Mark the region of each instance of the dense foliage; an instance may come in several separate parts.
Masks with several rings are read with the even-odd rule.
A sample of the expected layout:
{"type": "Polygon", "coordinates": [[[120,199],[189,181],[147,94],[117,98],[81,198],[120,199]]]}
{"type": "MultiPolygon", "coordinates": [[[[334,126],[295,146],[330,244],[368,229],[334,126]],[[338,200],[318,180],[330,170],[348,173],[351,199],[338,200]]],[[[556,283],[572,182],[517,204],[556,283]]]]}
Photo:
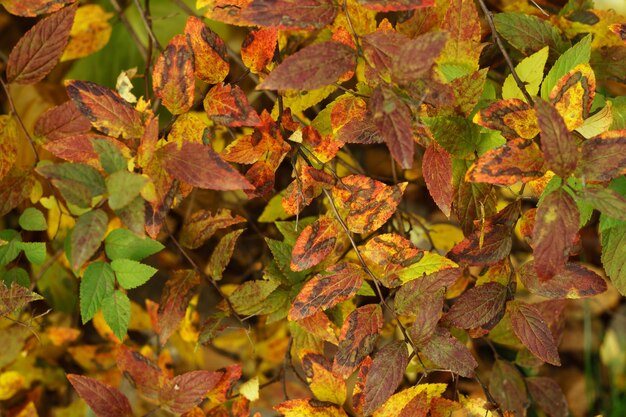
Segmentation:
{"type": "Polygon", "coordinates": [[[0,416],[86,415],[118,417],[149,414],[242,417],[280,414],[288,417],[539,416],[562,417],[602,411],[608,415],[624,415],[626,404],[618,399],[626,390],[626,310],[620,306],[626,285],[626,16],[595,6],[593,1],[379,0],[151,0],[141,1],[1,0],[1,76],[6,112],[0,118],[0,416]]]}

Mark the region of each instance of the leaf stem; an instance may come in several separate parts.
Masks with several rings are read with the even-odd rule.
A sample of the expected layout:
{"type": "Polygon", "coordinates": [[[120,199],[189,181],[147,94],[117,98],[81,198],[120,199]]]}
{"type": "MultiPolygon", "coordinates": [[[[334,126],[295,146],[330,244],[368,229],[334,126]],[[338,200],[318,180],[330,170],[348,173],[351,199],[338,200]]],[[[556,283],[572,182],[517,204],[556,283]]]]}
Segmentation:
{"type": "Polygon", "coordinates": [[[0,83],[7,97],[11,112],[16,118],[28,141],[34,154],[36,163],[38,163],[40,159],[36,147],[35,143],[32,137],[26,128],[21,118],[18,113],[16,108],[8,86],[1,75],[0,78],[0,83]]]}

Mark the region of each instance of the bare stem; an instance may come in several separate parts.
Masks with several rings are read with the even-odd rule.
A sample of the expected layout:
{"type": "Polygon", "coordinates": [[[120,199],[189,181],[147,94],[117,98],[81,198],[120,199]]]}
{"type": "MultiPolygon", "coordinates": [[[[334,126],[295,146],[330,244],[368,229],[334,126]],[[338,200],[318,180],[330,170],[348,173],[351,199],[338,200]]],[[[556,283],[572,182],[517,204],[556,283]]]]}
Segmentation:
{"type": "Polygon", "coordinates": [[[137,47],[144,60],[147,60],[148,55],[146,46],[142,42],[138,35],[125,15],[123,10],[117,0],[110,0],[111,5],[115,10],[119,18],[122,23],[126,28],[137,47]]]}
{"type": "Polygon", "coordinates": [[[13,99],[9,90],[8,86],[2,77],[0,77],[0,83],[7,97],[11,112],[16,118],[28,141],[35,157],[36,162],[39,162],[39,156],[36,147],[35,142],[26,128],[21,118],[18,113],[14,103],[13,99]]]}
{"type": "Polygon", "coordinates": [[[138,0],[134,0],[134,3],[139,12],[147,32],[153,44],[157,47],[159,51],[164,51],[158,40],[152,28],[151,19],[147,12],[141,5],[138,0]]]}

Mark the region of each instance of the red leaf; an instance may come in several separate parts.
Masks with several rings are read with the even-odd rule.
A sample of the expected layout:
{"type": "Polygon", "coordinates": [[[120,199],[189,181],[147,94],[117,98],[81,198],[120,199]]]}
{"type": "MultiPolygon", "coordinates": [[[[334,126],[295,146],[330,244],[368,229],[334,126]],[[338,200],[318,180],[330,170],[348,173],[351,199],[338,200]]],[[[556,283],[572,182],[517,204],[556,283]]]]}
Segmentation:
{"type": "Polygon", "coordinates": [[[74,3],[77,0],[4,0],[2,3],[9,13],[20,16],[27,17],[34,17],[43,14],[53,13],[59,10],[68,4],[74,3]]]}
{"type": "Polygon", "coordinates": [[[327,173],[309,166],[303,166],[297,175],[297,179],[292,182],[286,189],[281,202],[282,207],[288,214],[293,215],[298,214],[316,198],[321,194],[324,188],[329,188],[335,182],[333,177],[327,173]]]}
{"type": "Polygon", "coordinates": [[[194,270],[176,270],[166,283],[161,296],[158,311],[158,326],[157,333],[159,334],[161,344],[164,345],[176,329],[181,320],[184,318],[186,310],[191,299],[194,295],[200,282],[200,277],[194,270]]]}
{"type": "Polygon", "coordinates": [[[394,159],[405,169],[409,169],[413,166],[414,144],[414,138],[412,132],[412,116],[409,107],[391,89],[387,88],[377,87],[372,93],[369,104],[375,125],[382,136],[394,159]]]}
{"type": "Polygon", "coordinates": [[[621,175],[626,173],[626,130],[617,130],[603,133],[583,142],[581,154],[581,161],[579,162],[577,176],[584,177],[586,181],[592,181],[601,182],[608,181],[621,175]]]}
{"type": "Polygon", "coordinates": [[[34,131],[35,135],[45,138],[50,141],[61,139],[65,137],[86,133],[91,129],[91,122],[83,115],[72,101],[67,101],[62,104],[49,109],[40,116],[35,124],[34,131]]]}
{"type": "Polygon", "coordinates": [[[421,346],[425,344],[429,341],[436,329],[443,312],[444,298],[444,291],[440,290],[434,293],[427,292],[415,298],[416,304],[412,310],[415,314],[416,318],[409,330],[410,337],[416,345],[421,346]]]}
{"type": "Polygon", "coordinates": [[[422,170],[428,191],[439,208],[449,218],[453,196],[453,184],[452,161],[450,154],[445,149],[433,142],[427,147],[422,160],[422,170]]]}
{"type": "Polygon", "coordinates": [[[308,46],[290,56],[277,66],[263,82],[256,89],[282,90],[288,89],[311,90],[326,86],[336,81],[346,72],[354,70],[356,61],[356,51],[342,43],[334,41],[328,41],[308,46]]]}
{"type": "Polygon", "coordinates": [[[278,40],[278,30],[275,28],[267,28],[250,32],[246,37],[241,47],[241,52],[242,60],[252,73],[261,73],[273,59],[278,40]]]}
{"type": "Polygon", "coordinates": [[[165,49],[158,57],[155,64],[152,75],[154,92],[157,97],[161,98],[163,104],[171,113],[176,115],[187,112],[193,104],[195,83],[193,51],[189,44],[185,35],[176,35],[170,41],[165,49]]]}
{"type": "Polygon", "coordinates": [[[76,6],[71,6],[40,21],[31,28],[25,35],[21,37],[9,56],[6,69],[8,83],[32,84],[42,80],[56,65],[68,41],[77,8],[76,6]]]}
{"type": "Polygon", "coordinates": [[[427,76],[436,59],[442,51],[448,39],[448,34],[445,32],[428,32],[413,39],[409,39],[405,42],[399,45],[399,51],[393,58],[393,65],[392,74],[394,79],[401,83],[410,83],[427,76]]]}
{"type": "Polygon", "coordinates": [[[87,81],[81,81],[73,80],[66,82],[67,93],[81,113],[90,120],[92,126],[109,136],[116,137],[122,136],[127,139],[134,138],[139,138],[143,135],[144,129],[142,121],[141,114],[115,92],[109,89],[87,81]]]}
{"type": "Polygon", "coordinates": [[[185,413],[201,402],[204,398],[220,381],[225,374],[222,372],[211,372],[202,370],[188,372],[165,382],[159,393],[159,399],[162,407],[171,412],[177,414],[185,413]]]}
{"type": "Polygon", "coordinates": [[[534,294],[549,298],[568,298],[573,299],[589,297],[605,292],[607,289],[607,284],[604,279],[594,272],[580,265],[571,263],[566,264],[563,269],[547,281],[541,281],[538,277],[535,271],[534,262],[530,261],[520,268],[519,273],[520,279],[528,291],[534,294]]]}
{"type": "Polygon", "coordinates": [[[378,305],[370,304],[358,308],[351,313],[345,320],[341,329],[339,346],[333,362],[333,371],[346,379],[355,370],[374,348],[380,330],[383,324],[382,308],[378,305]]]}
{"type": "Polygon", "coordinates": [[[165,377],[158,366],[137,351],[133,350],[122,344],[118,347],[117,361],[117,365],[119,369],[130,381],[135,388],[144,396],[149,399],[154,400],[158,398],[160,387],[165,377]]]}
{"type": "Polygon", "coordinates": [[[535,104],[536,114],[538,123],[541,133],[541,144],[547,166],[562,178],[567,178],[576,168],[578,157],[578,151],[576,143],[574,139],[569,132],[561,116],[554,106],[542,100],[538,100],[535,104]]]}
{"type": "Polygon", "coordinates": [[[505,303],[507,298],[507,288],[496,282],[489,282],[485,284],[477,286],[464,293],[454,304],[446,315],[447,320],[455,326],[465,329],[477,328],[489,323],[495,318],[504,314],[505,303]]]}
{"type": "Polygon", "coordinates": [[[111,143],[120,149],[125,151],[130,155],[130,150],[121,142],[106,136],[94,134],[81,134],[73,136],[68,136],[49,142],[44,145],[45,149],[57,157],[68,161],[82,163],[89,165],[97,169],[102,169],[99,158],[101,158],[92,145],[94,140],[105,140],[111,143]]]}
{"type": "Polygon", "coordinates": [[[198,143],[184,142],[180,149],[178,144],[172,142],[164,146],[157,151],[157,155],[162,159],[166,171],[175,178],[196,187],[215,190],[248,190],[254,188],[243,176],[226,162],[209,147],[198,143]]]}
{"type": "Polygon", "coordinates": [[[247,221],[242,216],[236,215],[232,215],[230,210],[226,209],[220,209],[213,215],[209,210],[200,210],[195,212],[186,218],[183,227],[181,234],[180,243],[184,246],[191,249],[196,249],[213,236],[216,231],[240,223],[247,221]]]}
{"type": "Polygon", "coordinates": [[[517,301],[509,303],[511,320],[513,331],[526,347],[536,356],[543,361],[560,367],[560,361],[557,347],[549,328],[538,310],[533,306],[517,301]]]}
{"type": "Polygon", "coordinates": [[[460,268],[448,268],[410,281],[401,286],[395,296],[394,308],[400,314],[417,314],[417,310],[421,302],[422,297],[435,294],[445,287],[451,287],[462,275],[464,271],[460,268]]]}
{"type": "Polygon", "coordinates": [[[535,260],[535,269],[540,279],[547,279],[553,276],[563,269],[568,258],[579,228],[579,213],[576,203],[570,195],[562,189],[558,189],[547,195],[537,209],[535,225],[533,231],[534,256],[535,260]]]}
{"type": "MultiPolygon", "coordinates": [[[[226,46],[223,40],[203,23],[200,19],[194,16],[189,16],[184,30],[193,52],[193,58],[195,75],[202,80],[210,84],[216,84],[224,80],[229,72],[228,54],[226,46]]],[[[188,61],[184,61],[186,66],[188,61]]],[[[182,48],[181,51],[186,51],[182,48]]],[[[193,93],[191,95],[193,100],[193,93]]]]}
{"type": "Polygon", "coordinates": [[[293,271],[302,271],[318,264],[324,259],[333,251],[337,239],[337,235],[340,231],[339,225],[333,218],[325,216],[319,218],[313,223],[307,226],[300,234],[297,239],[292,252],[292,257],[290,267],[293,271]]]}
{"type": "Polygon", "coordinates": [[[365,395],[364,391],[367,380],[372,363],[373,362],[371,357],[367,356],[363,361],[359,367],[359,371],[357,377],[353,391],[352,401],[352,405],[355,411],[359,414],[363,414],[362,412],[365,401],[365,395]]]}
{"type": "Polygon", "coordinates": [[[418,8],[430,7],[434,5],[434,0],[356,0],[365,8],[380,12],[401,11],[417,9],[418,8]]]}
{"type": "Polygon", "coordinates": [[[390,30],[382,30],[380,29],[376,31],[363,36],[362,41],[363,52],[367,63],[375,72],[379,76],[384,76],[388,77],[392,71],[394,59],[400,56],[400,49],[405,43],[410,42],[410,38],[398,32],[390,30]]]}
{"type": "Polygon", "coordinates": [[[458,375],[470,378],[475,374],[474,370],[478,365],[468,348],[457,339],[451,335],[449,331],[439,325],[430,339],[424,345],[420,347],[424,355],[439,366],[450,370],[458,375]]]}
{"type": "Polygon", "coordinates": [[[375,356],[369,371],[364,390],[365,397],[365,401],[362,414],[369,415],[384,403],[395,391],[403,379],[404,373],[408,364],[408,353],[405,341],[395,341],[382,348],[375,356]]]}
{"type": "Polygon", "coordinates": [[[355,264],[351,263],[342,263],[328,268],[326,272],[319,273],[309,280],[300,291],[294,300],[288,315],[289,320],[299,320],[309,316],[313,315],[319,311],[330,308],[350,298],[355,295],[362,285],[366,275],[362,268],[355,264]]]}
{"type": "Polygon", "coordinates": [[[208,92],[203,102],[205,110],[210,119],[220,124],[232,127],[251,126],[260,126],[262,122],[255,110],[251,107],[245,94],[238,85],[233,85],[220,83],[212,87],[208,92]]]}
{"type": "Polygon", "coordinates": [[[133,415],[130,404],[126,396],[117,389],[92,378],[68,373],[67,377],[71,384],[81,397],[98,417],[132,417],[133,415]]]}
{"type": "Polygon", "coordinates": [[[533,401],[551,417],[566,417],[569,415],[568,408],[565,396],[559,385],[552,379],[547,377],[527,377],[526,381],[528,389],[533,401]]]}
{"type": "Polygon", "coordinates": [[[306,29],[320,29],[327,25],[331,24],[337,14],[338,8],[335,2],[331,0],[253,0],[251,4],[241,13],[243,17],[253,23],[260,26],[270,26],[281,30],[306,29]]]}
{"type": "Polygon", "coordinates": [[[478,182],[502,185],[512,185],[519,181],[524,183],[544,176],[544,165],[543,154],[535,142],[529,139],[516,138],[501,146],[491,150],[479,157],[466,174],[466,180],[474,182],[478,182]]]}
{"type": "Polygon", "coordinates": [[[506,411],[513,411],[515,416],[524,416],[526,409],[529,405],[528,396],[523,376],[517,368],[508,361],[497,359],[492,369],[489,388],[498,404],[506,411]]]}

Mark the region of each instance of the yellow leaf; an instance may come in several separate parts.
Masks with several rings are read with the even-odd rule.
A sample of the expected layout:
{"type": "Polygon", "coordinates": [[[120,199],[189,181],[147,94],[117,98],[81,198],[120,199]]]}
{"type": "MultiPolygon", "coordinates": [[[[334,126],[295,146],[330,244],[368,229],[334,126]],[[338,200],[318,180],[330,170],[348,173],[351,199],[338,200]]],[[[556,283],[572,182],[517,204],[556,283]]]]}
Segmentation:
{"type": "MultiPolygon", "coordinates": [[[[539,87],[543,78],[543,72],[548,56],[549,49],[547,46],[537,52],[522,60],[516,67],[516,72],[521,80],[525,85],[527,92],[532,96],[536,96],[539,90],[539,87]]],[[[505,99],[517,98],[525,101],[524,95],[511,75],[509,75],[504,82],[502,89],[502,98],[505,99]]]]}
{"type": "Polygon", "coordinates": [[[250,401],[255,401],[259,399],[259,382],[258,377],[255,377],[242,384],[239,389],[240,394],[250,401]]]}
{"type": "Polygon", "coordinates": [[[427,403],[429,403],[433,397],[441,396],[446,389],[447,384],[440,383],[436,384],[420,384],[407,389],[395,394],[388,399],[379,409],[374,412],[373,417],[398,417],[404,408],[414,397],[423,392],[425,392],[427,396],[427,403]]]}
{"type": "Polygon", "coordinates": [[[404,283],[408,282],[421,277],[421,276],[430,274],[445,269],[458,267],[456,263],[445,257],[437,254],[437,253],[425,251],[422,258],[417,262],[411,265],[397,274],[404,283]]]}
{"type": "Polygon", "coordinates": [[[14,118],[8,115],[0,115],[0,180],[4,178],[16,161],[17,155],[17,140],[18,136],[17,131],[17,124],[14,118]]]}
{"type": "Polygon", "coordinates": [[[606,106],[590,117],[585,120],[582,126],[579,127],[575,130],[588,139],[607,131],[608,131],[613,121],[612,108],[612,103],[607,100],[606,106]]]}
{"type": "Polygon", "coordinates": [[[101,6],[94,4],[81,6],[77,11],[75,19],[70,34],[70,39],[60,60],[65,61],[79,58],[87,56],[103,48],[108,42],[111,36],[112,28],[108,21],[114,15],[105,11],[101,6]]]}
{"type": "Polygon", "coordinates": [[[19,372],[13,371],[8,371],[0,374],[0,400],[4,401],[9,399],[15,395],[19,391],[25,387],[25,379],[19,372]]]}
{"type": "Polygon", "coordinates": [[[463,231],[457,226],[445,223],[435,224],[429,227],[431,238],[436,249],[440,253],[447,253],[453,247],[464,239],[463,231]]]}

